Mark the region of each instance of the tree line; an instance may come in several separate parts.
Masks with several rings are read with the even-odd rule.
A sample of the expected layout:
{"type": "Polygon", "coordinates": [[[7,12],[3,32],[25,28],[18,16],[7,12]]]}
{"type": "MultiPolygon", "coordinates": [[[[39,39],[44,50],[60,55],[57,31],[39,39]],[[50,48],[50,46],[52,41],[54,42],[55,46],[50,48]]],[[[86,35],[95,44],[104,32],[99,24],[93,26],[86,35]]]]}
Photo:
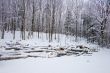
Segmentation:
{"type": "Polygon", "coordinates": [[[78,41],[78,37],[82,37],[87,39],[88,42],[96,43],[102,46],[106,46],[110,47],[110,7],[110,0],[87,0],[89,1],[81,0],[1,0],[0,3],[0,35],[1,39],[4,39],[4,35],[7,30],[7,32],[11,31],[13,35],[13,39],[15,39],[16,30],[17,31],[21,31],[20,36],[24,41],[26,38],[26,32],[28,32],[28,38],[33,37],[33,32],[35,32],[39,35],[36,36],[39,38],[41,34],[39,33],[42,32],[47,33],[46,36],[49,37],[49,41],[52,41],[53,37],[53,33],[54,34],[56,35],[55,37],[56,38],[60,37],[58,36],[55,34],[64,34],[68,36],[68,35],[75,36],[75,40],[76,42],[78,41]]]}

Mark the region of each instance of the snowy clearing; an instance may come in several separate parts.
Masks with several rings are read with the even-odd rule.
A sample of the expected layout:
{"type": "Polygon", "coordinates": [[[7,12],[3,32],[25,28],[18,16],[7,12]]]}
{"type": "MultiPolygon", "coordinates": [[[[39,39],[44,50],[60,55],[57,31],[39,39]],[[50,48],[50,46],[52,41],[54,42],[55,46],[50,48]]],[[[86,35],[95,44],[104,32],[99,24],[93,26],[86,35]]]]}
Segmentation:
{"type": "Polygon", "coordinates": [[[0,0],[0,73],[110,73],[110,0],[0,0]]]}
{"type": "Polygon", "coordinates": [[[85,55],[90,55],[94,52],[98,52],[100,49],[100,47],[96,45],[89,43],[87,43],[85,39],[81,39],[77,42],[74,42],[75,38],[72,36],[66,36],[62,34],[59,34],[60,38],[60,40],[59,42],[57,38],[55,41],[55,39],[51,42],[49,42],[47,38],[44,36],[47,34],[43,33],[39,33],[42,34],[41,37],[42,38],[38,38],[34,37],[37,35],[35,32],[33,38],[24,40],[21,40],[19,36],[20,36],[20,32],[18,31],[16,35],[17,38],[13,40],[13,37],[10,32],[6,33],[5,35],[5,39],[1,40],[0,41],[0,60],[9,60],[22,58],[35,57],[50,58],[57,57],[66,56],[64,55],[68,56],[72,55],[76,56],[85,55]]]}
{"type": "MultiPolygon", "coordinates": [[[[110,50],[101,48],[97,45],[89,43],[87,43],[85,39],[81,39],[77,42],[74,42],[74,37],[68,36],[67,38],[65,35],[61,35],[60,33],[60,41],[59,43],[57,39],[53,41],[55,42],[48,42],[48,41],[44,35],[42,40],[42,38],[39,38],[41,39],[35,38],[24,40],[20,40],[20,38],[19,37],[14,40],[13,40],[11,35],[8,35],[11,33],[7,33],[4,35],[6,35],[4,40],[0,40],[0,73],[38,73],[110,73],[110,60],[109,56],[110,54],[110,50]]],[[[19,32],[16,33],[18,33],[16,36],[16,38],[19,34],[19,32]]],[[[42,34],[45,35],[45,33],[42,34]]]]}
{"type": "Polygon", "coordinates": [[[109,56],[110,54],[110,50],[101,50],[100,52],[96,53],[95,53],[91,56],[81,56],[77,57],[71,56],[67,56],[55,58],[33,58],[21,59],[15,60],[5,61],[1,61],[0,64],[0,73],[16,73],[14,72],[19,73],[110,73],[110,60],[109,56]]]}

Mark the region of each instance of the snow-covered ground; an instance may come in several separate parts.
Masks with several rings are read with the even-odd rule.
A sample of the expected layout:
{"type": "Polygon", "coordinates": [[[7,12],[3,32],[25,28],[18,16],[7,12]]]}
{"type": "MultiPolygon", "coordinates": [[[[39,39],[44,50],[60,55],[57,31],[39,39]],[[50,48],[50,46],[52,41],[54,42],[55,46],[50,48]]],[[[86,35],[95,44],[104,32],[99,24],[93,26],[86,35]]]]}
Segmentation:
{"type": "Polygon", "coordinates": [[[110,50],[100,50],[100,52],[96,53],[95,53],[91,56],[81,56],[77,57],[71,56],[66,56],[55,58],[33,58],[21,59],[15,60],[5,61],[1,61],[0,64],[0,73],[110,73],[110,50]]]}
{"type": "MultiPolygon", "coordinates": [[[[75,39],[74,36],[66,36],[62,34],[59,34],[59,41],[57,37],[55,40],[55,35],[53,35],[53,41],[51,42],[49,42],[48,37],[47,35],[47,38],[45,33],[40,33],[40,38],[37,38],[37,33],[34,33],[33,37],[32,37],[29,39],[26,37],[26,40],[21,40],[20,37],[20,33],[21,32],[17,31],[15,37],[16,37],[13,41],[13,34],[12,36],[11,32],[5,32],[5,38],[0,40],[0,60],[16,59],[20,58],[33,57],[55,57],[59,55],[60,54],[67,54],[67,53],[64,52],[72,52],[70,53],[69,54],[74,53],[72,50],[65,50],[68,49],[77,49],[75,48],[79,49],[78,48],[77,46],[81,45],[88,48],[85,49],[99,49],[99,46],[95,45],[96,44],[87,43],[85,39],[81,38],[80,37],[78,42],[74,42],[75,39]],[[59,49],[63,48],[64,50],[65,51],[57,50],[55,49],[59,49]]],[[[27,36],[28,32],[26,32],[26,36],[27,36]]],[[[56,38],[58,35],[57,33],[56,38]]]]}
{"type": "MultiPolygon", "coordinates": [[[[74,42],[75,38],[72,36],[68,36],[68,37],[62,34],[59,35],[60,37],[59,36],[60,41],[58,41],[58,37],[57,39],[53,39],[52,43],[48,41],[48,38],[45,33],[40,33],[40,37],[39,39],[35,36],[37,36],[37,33],[34,33],[34,36],[29,39],[23,40],[20,39],[20,32],[16,32],[16,37],[13,41],[13,35],[9,32],[7,33],[5,33],[5,39],[0,39],[0,73],[110,73],[110,57],[109,59],[110,54],[110,50],[102,48],[97,45],[91,43],[87,43],[86,39],[82,38],[79,38],[78,42],[74,42]],[[63,56],[59,57],[58,56],[59,54],[63,56]],[[79,48],[83,46],[83,49],[79,48]],[[94,51],[98,51],[99,52],[94,52],[94,51]],[[87,53],[91,52],[90,53],[90,54],[87,53]],[[4,61],[7,60],[9,61],[4,61]],[[21,59],[18,59],[19,58],[21,59]],[[13,59],[15,60],[12,60],[13,59]]],[[[55,38],[55,34],[54,36],[53,34],[53,38],[55,38]]],[[[56,35],[57,36],[58,36],[58,34],[56,35]]]]}
{"type": "Polygon", "coordinates": [[[49,46],[47,45],[56,46],[54,47],[58,46],[62,47],[63,46],[72,46],[70,45],[74,46],[79,45],[84,45],[88,47],[88,46],[91,47],[97,47],[97,45],[89,43],[87,43],[86,39],[82,38],[78,38],[78,42],[73,42],[75,41],[75,37],[73,36],[67,36],[63,34],[55,34],[57,35],[53,34],[53,41],[51,42],[49,42],[48,34],[47,33],[47,37],[45,33],[40,33],[40,38],[37,38],[38,35],[35,31],[33,37],[30,37],[28,40],[28,32],[26,32],[26,40],[21,40],[20,36],[21,36],[19,31],[16,31],[15,38],[13,41],[13,34],[10,32],[5,32],[5,35],[4,39],[0,39],[0,47],[8,47],[7,44],[13,44],[14,47],[14,43],[18,43],[17,44],[19,43],[23,45],[21,47],[28,45],[29,47],[42,46],[49,46]],[[56,40],[55,38],[56,35],[56,40]]]}

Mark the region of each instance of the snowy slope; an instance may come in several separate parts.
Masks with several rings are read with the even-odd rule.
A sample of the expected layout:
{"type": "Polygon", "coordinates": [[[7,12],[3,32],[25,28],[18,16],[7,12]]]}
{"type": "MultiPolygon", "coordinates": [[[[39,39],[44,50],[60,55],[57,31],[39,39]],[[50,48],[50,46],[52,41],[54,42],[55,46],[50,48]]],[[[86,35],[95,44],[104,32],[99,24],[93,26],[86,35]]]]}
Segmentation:
{"type": "Polygon", "coordinates": [[[4,39],[0,39],[0,46],[1,48],[6,47],[12,46],[13,48],[13,46],[16,47],[16,46],[18,47],[23,47],[28,46],[29,47],[44,46],[49,46],[50,45],[54,47],[59,46],[61,47],[66,46],[66,47],[71,46],[82,45],[93,48],[99,47],[99,46],[94,44],[88,43],[87,43],[86,39],[82,38],[79,38],[77,43],[76,41],[75,43],[75,37],[73,36],[66,36],[62,34],[57,34],[56,35],[56,40],[55,38],[55,34],[53,34],[53,40],[54,41],[50,42],[49,41],[48,35],[47,38],[45,33],[40,33],[40,38],[37,38],[38,34],[35,32],[32,38],[31,36],[28,40],[27,34],[28,36],[28,32],[26,32],[26,40],[21,40],[20,36],[20,32],[18,31],[16,31],[15,38],[13,41],[13,36],[11,32],[5,32],[5,38],[4,39]],[[20,46],[18,46],[16,45],[19,45],[20,43],[20,46]],[[59,35],[59,37],[57,36],[59,35]]]}
{"type": "MultiPolygon", "coordinates": [[[[43,57],[47,58],[54,57],[67,54],[66,52],[69,52],[69,54],[74,55],[72,54],[75,53],[75,50],[74,51],[72,50],[66,50],[66,49],[76,49],[77,51],[78,47],[76,46],[81,45],[88,48],[85,49],[97,49],[95,50],[99,49],[99,46],[95,45],[96,44],[87,43],[85,39],[81,38],[80,37],[78,42],[74,42],[75,39],[74,36],[66,36],[62,34],[59,34],[60,37],[59,36],[59,40],[58,42],[58,38],[54,39],[55,38],[55,34],[54,36],[53,34],[53,41],[51,42],[49,42],[48,37],[47,38],[45,33],[40,33],[40,38],[35,37],[37,36],[37,33],[34,33],[34,36],[29,39],[27,37],[26,40],[21,40],[20,37],[20,33],[21,32],[17,31],[16,37],[13,41],[13,37],[11,33],[12,32],[6,32],[5,34],[5,38],[0,40],[0,60],[5,60],[16,59],[20,58],[35,57],[41,57],[45,58],[43,57]],[[64,49],[63,51],[59,49],[62,48],[64,49]],[[57,50],[58,49],[60,50],[57,50]]],[[[80,50],[80,49],[79,47],[79,51],[82,51],[84,50],[80,50]]],[[[28,32],[25,33],[28,34],[28,32]]],[[[56,35],[57,37],[58,35],[58,34],[56,35]]],[[[77,53],[80,54],[79,52],[77,53]]]]}
{"type": "Polygon", "coordinates": [[[62,34],[60,34],[60,41],[54,39],[53,42],[49,42],[48,39],[47,37],[46,39],[46,34],[44,33],[40,33],[40,39],[36,38],[37,34],[35,33],[33,38],[28,39],[24,40],[21,40],[19,36],[20,36],[20,32],[17,32],[16,37],[16,38],[14,41],[12,37],[13,37],[10,33],[5,33],[5,39],[2,40],[1,38],[0,43],[0,59],[5,58],[15,57],[16,58],[21,58],[19,59],[10,60],[6,61],[2,60],[0,62],[0,73],[110,73],[110,57],[109,59],[110,54],[110,50],[101,48],[97,45],[89,43],[87,43],[85,39],[81,38],[78,42],[74,42],[75,38],[72,36],[68,36],[68,37],[62,34]],[[66,51],[70,52],[72,48],[72,50],[79,50],[81,49],[76,47],[79,45],[82,45],[88,48],[93,49],[98,49],[98,52],[91,53],[93,54],[91,55],[83,55],[77,56],[74,54],[68,56],[65,55],[61,57],[57,57],[55,56],[59,53],[65,53],[65,51],[66,51]],[[63,51],[58,49],[61,48],[68,48],[63,51]],[[33,56],[34,56],[34,58],[30,57],[33,56]],[[51,59],[50,57],[49,55],[51,55],[51,59]],[[27,57],[28,55],[28,59],[27,57]],[[30,53],[31,52],[33,53],[30,53]],[[39,56],[41,57],[38,57],[39,56]]]}

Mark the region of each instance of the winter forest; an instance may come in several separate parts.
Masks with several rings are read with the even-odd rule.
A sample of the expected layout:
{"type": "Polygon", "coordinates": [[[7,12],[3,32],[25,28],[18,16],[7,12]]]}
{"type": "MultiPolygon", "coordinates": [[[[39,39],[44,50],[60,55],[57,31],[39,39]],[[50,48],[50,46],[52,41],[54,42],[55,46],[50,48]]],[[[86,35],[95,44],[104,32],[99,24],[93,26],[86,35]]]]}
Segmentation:
{"type": "Polygon", "coordinates": [[[20,31],[20,33],[22,40],[28,39],[33,36],[33,32],[39,33],[38,34],[38,36],[35,36],[39,38],[41,34],[39,34],[40,32],[49,33],[47,36],[49,37],[49,41],[53,41],[51,40],[54,39],[58,38],[58,36],[55,36],[55,38],[53,38],[53,34],[62,34],[75,36],[75,40],[77,43],[78,37],[82,37],[86,38],[88,42],[97,43],[98,45],[110,47],[110,24],[110,1],[108,0],[93,0],[89,1],[85,0],[1,0],[0,3],[0,35],[1,39],[4,39],[5,32],[10,32],[10,30],[13,35],[13,39],[15,39],[15,37],[16,31],[20,31]],[[28,38],[26,38],[26,32],[28,32],[28,38]]]}
{"type": "Polygon", "coordinates": [[[14,73],[13,68],[16,72],[21,73],[25,73],[23,72],[30,73],[60,73],[72,73],[110,73],[110,70],[107,68],[110,68],[109,58],[110,54],[110,4],[110,0],[0,0],[0,73],[14,73]],[[8,66],[10,66],[9,64],[14,65],[10,67],[8,66]],[[59,69],[59,67],[63,68],[65,69],[59,69]],[[20,72],[18,69],[19,67],[21,70],[20,72]],[[78,70],[80,69],[84,71],[84,72],[78,70]],[[71,68],[67,69],[70,65],[71,68]],[[50,68],[52,64],[53,68],[50,68]],[[27,71],[26,68],[30,68],[27,71]],[[39,70],[34,70],[37,68],[39,70]],[[5,64],[5,66],[1,66],[5,64]],[[25,66],[29,65],[29,67],[25,66]],[[74,68],[75,70],[71,69],[74,68]],[[77,64],[80,63],[82,64],[77,64]],[[87,64],[89,63],[90,65],[87,64]],[[47,65],[50,64],[49,66],[47,65]],[[56,69],[58,70],[53,70],[56,69]]]}

